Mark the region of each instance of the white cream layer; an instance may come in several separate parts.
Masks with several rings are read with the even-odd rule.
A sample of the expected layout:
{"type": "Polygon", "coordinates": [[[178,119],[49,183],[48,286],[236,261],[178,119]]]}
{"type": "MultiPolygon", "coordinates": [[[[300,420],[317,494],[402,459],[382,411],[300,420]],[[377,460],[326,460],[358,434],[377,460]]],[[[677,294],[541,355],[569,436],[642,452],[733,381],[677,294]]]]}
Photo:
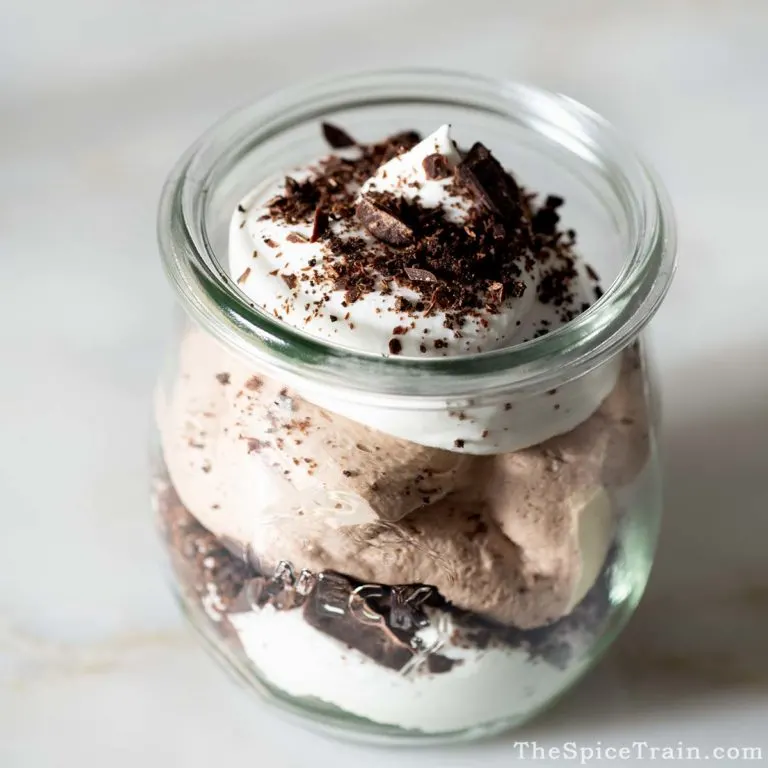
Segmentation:
{"type": "MultiPolygon", "coordinates": [[[[574,661],[562,670],[541,659],[532,659],[526,650],[508,648],[464,649],[448,644],[439,650],[439,654],[461,661],[448,672],[431,674],[415,669],[407,674],[382,666],[358,651],[315,629],[306,622],[300,610],[280,611],[266,605],[263,609],[229,616],[247,656],[270,683],[294,697],[311,697],[377,723],[435,734],[489,725],[499,720],[521,718],[540,708],[579,677],[584,668],[585,638],[578,633],[573,636],[574,661]]],[[[436,629],[429,627],[420,633],[427,644],[434,640],[436,629]]],[[[447,638],[453,629],[446,614],[447,626],[442,630],[447,638]]]]}

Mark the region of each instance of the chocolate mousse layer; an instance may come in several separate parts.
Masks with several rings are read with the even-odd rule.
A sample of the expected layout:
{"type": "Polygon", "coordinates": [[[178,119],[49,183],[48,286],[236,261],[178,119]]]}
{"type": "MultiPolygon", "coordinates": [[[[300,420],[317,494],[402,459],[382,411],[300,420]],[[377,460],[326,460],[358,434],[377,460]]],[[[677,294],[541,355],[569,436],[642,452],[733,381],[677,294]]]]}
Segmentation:
{"type": "Polygon", "coordinates": [[[201,523],[239,551],[247,546],[268,574],[284,559],[299,570],[347,572],[366,582],[431,584],[457,608],[522,628],[540,627],[567,615],[597,579],[613,538],[616,521],[613,493],[638,473],[648,458],[647,417],[637,349],[624,351],[618,383],[599,409],[577,428],[532,448],[491,457],[476,457],[418,446],[375,431],[306,402],[294,392],[229,361],[225,377],[207,355],[200,360],[211,372],[190,381],[204,396],[195,395],[196,411],[189,411],[190,394],[177,418],[181,431],[165,430],[164,449],[170,475],[182,501],[201,523]]]}

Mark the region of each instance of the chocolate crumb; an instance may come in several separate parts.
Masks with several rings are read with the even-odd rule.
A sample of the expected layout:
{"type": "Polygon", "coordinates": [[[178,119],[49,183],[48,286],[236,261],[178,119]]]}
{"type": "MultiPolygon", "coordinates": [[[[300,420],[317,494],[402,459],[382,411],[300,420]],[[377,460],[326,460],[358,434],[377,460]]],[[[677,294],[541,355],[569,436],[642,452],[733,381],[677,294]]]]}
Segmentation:
{"type": "Polygon", "coordinates": [[[237,208],[238,212],[243,213],[247,212],[246,211],[246,208],[241,205],[243,204],[238,204],[237,208]]]}
{"type": "Polygon", "coordinates": [[[223,385],[226,385],[230,383],[230,374],[225,372],[216,374],[216,378],[219,383],[223,385]]]}
{"type": "Polygon", "coordinates": [[[282,274],[281,276],[283,280],[286,284],[291,290],[295,290],[298,282],[298,277],[294,274],[282,274]]]}
{"type": "Polygon", "coordinates": [[[393,355],[398,355],[402,350],[402,344],[400,340],[395,338],[390,339],[388,344],[389,352],[393,355]]]}
{"type": "Polygon", "coordinates": [[[504,296],[504,286],[501,282],[495,281],[488,286],[487,293],[488,299],[491,304],[498,306],[502,304],[504,296]]]}
{"type": "Polygon", "coordinates": [[[599,275],[591,265],[585,263],[585,269],[590,279],[596,282],[600,281],[599,280],[599,275]]]}
{"type": "Polygon", "coordinates": [[[463,448],[465,444],[465,440],[461,439],[456,439],[454,442],[454,446],[459,449],[463,448]]]}
{"type": "Polygon", "coordinates": [[[599,300],[604,294],[604,292],[600,286],[595,286],[594,289],[594,294],[597,300],[599,300]]]}
{"type": "Polygon", "coordinates": [[[260,391],[263,386],[263,380],[258,376],[254,375],[249,378],[245,383],[246,388],[252,391],[260,391]]]}
{"type": "Polygon", "coordinates": [[[422,164],[428,179],[442,179],[450,176],[450,170],[445,156],[439,153],[434,153],[424,158],[422,164]]]}
{"type": "Polygon", "coordinates": [[[272,238],[266,237],[262,239],[264,240],[264,242],[268,247],[272,248],[276,248],[278,247],[278,243],[274,240],[272,238]]]}
{"type": "Polygon", "coordinates": [[[298,232],[292,231],[286,237],[286,241],[294,243],[306,243],[307,239],[304,235],[298,232]]]}
{"type": "Polygon", "coordinates": [[[408,328],[403,326],[396,326],[392,331],[393,335],[403,335],[407,333],[408,332],[408,328]]]}
{"type": "Polygon", "coordinates": [[[445,348],[449,345],[448,344],[445,340],[441,339],[436,339],[434,342],[434,347],[437,349],[441,349],[445,348]]]}
{"type": "Polygon", "coordinates": [[[564,205],[564,198],[556,195],[548,195],[545,201],[545,208],[555,209],[560,207],[564,205]]]}
{"type": "Polygon", "coordinates": [[[324,138],[332,149],[338,149],[355,146],[356,142],[347,132],[339,127],[327,122],[323,122],[321,126],[324,138]]]}
{"type": "Polygon", "coordinates": [[[330,321],[334,323],[338,321],[338,317],[334,315],[330,315],[329,317],[330,321]]]}
{"type": "Polygon", "coordinates": [[[421,344],[419,348],[421,353],[426,353],[427,351],[427,347],[423,344],[421,344]]]}

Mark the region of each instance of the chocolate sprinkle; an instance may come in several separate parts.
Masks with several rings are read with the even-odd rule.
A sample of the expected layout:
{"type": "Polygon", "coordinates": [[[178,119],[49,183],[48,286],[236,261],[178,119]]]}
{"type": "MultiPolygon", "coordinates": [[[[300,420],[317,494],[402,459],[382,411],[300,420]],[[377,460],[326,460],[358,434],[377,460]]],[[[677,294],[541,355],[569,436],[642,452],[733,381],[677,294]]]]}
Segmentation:
{"type": "Polygon", "coordinates": [[[355,146],[356,142],[347,132],[335,125],[323,121],[322,126],[322,132],[325,139],[332,149],[337,149],[355,146]]]}

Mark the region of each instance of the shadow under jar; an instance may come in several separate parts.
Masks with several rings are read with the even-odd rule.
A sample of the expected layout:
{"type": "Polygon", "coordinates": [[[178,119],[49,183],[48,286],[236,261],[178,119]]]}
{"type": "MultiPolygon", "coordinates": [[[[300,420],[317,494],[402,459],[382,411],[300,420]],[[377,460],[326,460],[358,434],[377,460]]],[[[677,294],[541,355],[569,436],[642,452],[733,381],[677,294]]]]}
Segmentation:
{"type": "Polygon", "coordinates": [[[398,71],[356,75],[279,93],[227,118],[195,144],[174,170],[162,196],[158,229],[163,260],[183,309],[156,396],[157,451],[154,463],[154,500],[170,559],[175,589],[189,619],[224,663],[274,704],[318,728],[370,742],[450,741],[480,737],[520,724],[550,704],[589,668],[617,635],[641,597],[650,570],[661,510],[656,396],[640,332],[660,304],[673,273],[675,241],[669,203],[648,169],[601,118],[569,99],[523,86],[452,73],[398,71]],[[526,189],[563,196],[562,226],[578,231],[578,251],[601,276],[606,292],[585,311],[555,331],[509,348],[454,357],[402,357],[355,351],[309,336],[257,308],[229,273],[227,252],[231,217],[244,196],[329,153],[318,126],[322,120],[339,125],[366,142],[409,129],[428,133],[443,123],[452,123],[459,147],[482,141],[526,189]]]}

